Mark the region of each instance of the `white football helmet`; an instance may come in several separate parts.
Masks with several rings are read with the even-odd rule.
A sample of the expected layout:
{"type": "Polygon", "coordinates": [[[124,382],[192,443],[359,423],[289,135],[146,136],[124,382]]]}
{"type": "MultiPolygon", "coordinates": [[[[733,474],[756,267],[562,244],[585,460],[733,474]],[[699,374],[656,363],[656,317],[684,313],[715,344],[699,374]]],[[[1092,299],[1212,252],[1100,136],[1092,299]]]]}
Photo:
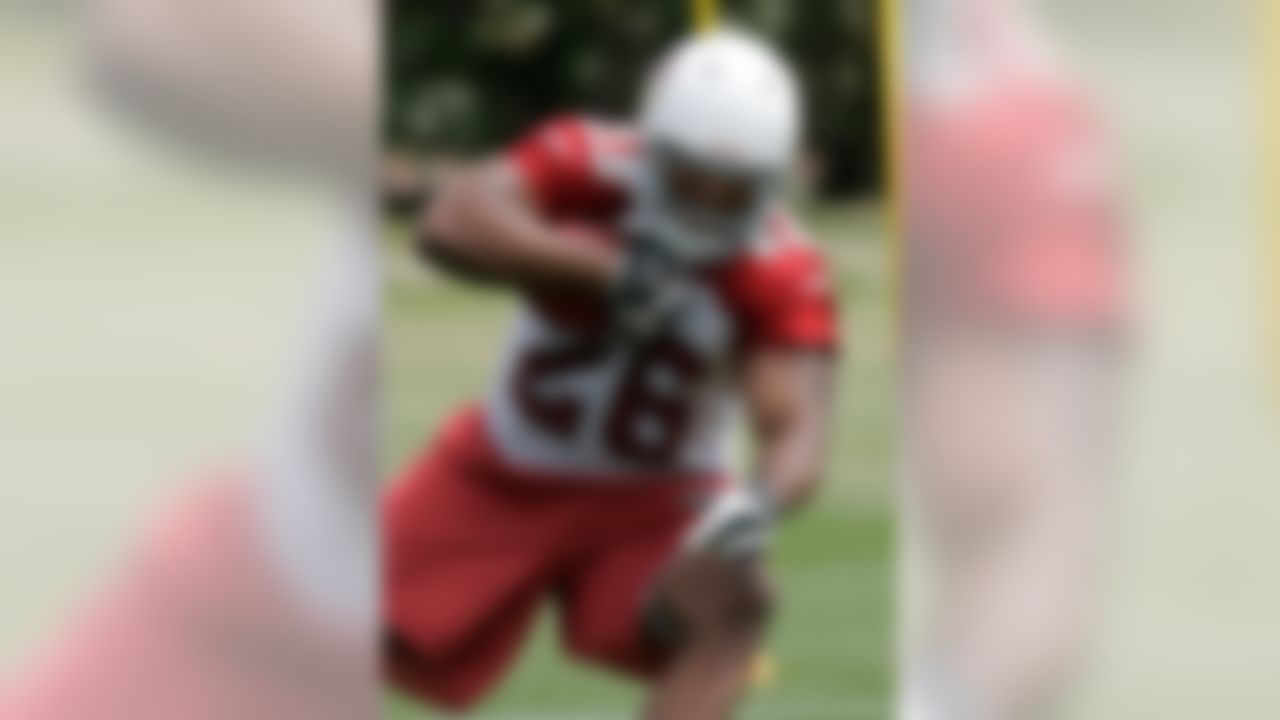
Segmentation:
{"type": "Polygon", "coordinates": [[[776,188],[790,166],[797,147],[802,118],[799,88],[794,76],[784,60],[764,42],[736,29],[720,29],[685,39],[660,61],[643,97],[639,125],[648,150],[639,210],[648,224],[682,256],[693,261],[715,259],[737,250],[751,239],[776,188]],[[747,184],[749,201],[730,213],[684,206],[669,177],[673,164],[747,184]]]}

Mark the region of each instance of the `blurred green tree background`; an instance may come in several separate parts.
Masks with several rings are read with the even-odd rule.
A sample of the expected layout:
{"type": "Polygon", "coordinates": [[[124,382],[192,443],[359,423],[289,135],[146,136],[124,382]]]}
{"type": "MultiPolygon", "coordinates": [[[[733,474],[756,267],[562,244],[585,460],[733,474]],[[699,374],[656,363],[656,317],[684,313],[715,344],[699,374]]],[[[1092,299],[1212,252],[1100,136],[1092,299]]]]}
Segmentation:
{"type": "MultiPolygon", "coordinates": [[[[689,0],[477,0],[463,1],[393,0],[388,4],[385,135],[389,149],[426,157],[484,152],[509,141],[538,120],[557,112],[579,110],[611,117],[627,117],[651,60],[690,28],[689,0]]],[[[810,190],[822,200],[877,194],[882,184],[880,91],[874,0],[722,0],[722,17],[772,38],[794,62],[805,86],[809,122],[806,153],[810,190]]]]}

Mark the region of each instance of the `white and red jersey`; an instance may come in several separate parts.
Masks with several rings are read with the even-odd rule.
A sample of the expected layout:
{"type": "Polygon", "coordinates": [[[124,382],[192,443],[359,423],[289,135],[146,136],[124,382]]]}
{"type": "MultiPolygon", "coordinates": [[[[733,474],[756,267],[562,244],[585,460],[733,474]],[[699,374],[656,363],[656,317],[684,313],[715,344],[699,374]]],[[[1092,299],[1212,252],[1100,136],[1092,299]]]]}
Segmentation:
{"type": "MultiPolygon", "coordinates": [[[[488,394],[482,418],[487,444],[505,467],[537,475],[571,479],[607,478],[624,481],[639,476],[718,473],[725,469],[727,436],[736,401],[740,361],[750,349],[773,345],[833,351],[839,339],[833,288],[823,258],[782,209],[772,213],[752,247],[741,256],[701,273],[695,300],[658,339],[630,346],[609,339],[606,306],[597,298],[525,298],[517,312],[497,377],[488,394]]],[[[628,209],[638,177],[638,140],[632,131],[578,116],[562,116],[545,123],[516,144],[508,153],[540,210],[551,222],[596,228],[603,242],[621,242],[617,229],[628,209]]]]}

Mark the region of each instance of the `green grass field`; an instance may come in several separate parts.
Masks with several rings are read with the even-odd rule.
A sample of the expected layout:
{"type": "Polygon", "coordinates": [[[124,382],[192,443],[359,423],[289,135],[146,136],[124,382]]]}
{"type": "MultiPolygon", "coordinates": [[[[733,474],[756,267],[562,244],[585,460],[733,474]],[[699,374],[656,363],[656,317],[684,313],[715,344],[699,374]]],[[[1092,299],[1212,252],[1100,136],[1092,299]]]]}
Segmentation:
{"type": "MultiPolygon", "coordinates": [[[[755,695],[743,717],[759,720],[852,720],[889,718],[893,635],[893,527],[889,493],[893,404],[887,276],[888,261],[881,216],[877,208],[861,205],[814,211],[807,217],[835,266],[842,297],[846,339],[837,432],[826,491],[811,510],[785,527],[774,563],[782,587],[782,609],[769,649],[779,667],[776,681],[755,695]]],[[[408,256],[403,228],[389,232],[384,453],[390,468],[399,467],[431,434],[435,425],[453,406],[480,393],[488,377],[512,301],[504,294],[468,288],[423,270],[408,256]]],[[[478,716],[491,719],[598,720],[633,717],[639,702],[639,689],[591,669],[573,665],[558,652],[554,628],[548,621],[535,634],[512,676],[478,716]]],[[[405,699],[390,698],[386,717],[398,720],[433,716],[405,699]]]]}

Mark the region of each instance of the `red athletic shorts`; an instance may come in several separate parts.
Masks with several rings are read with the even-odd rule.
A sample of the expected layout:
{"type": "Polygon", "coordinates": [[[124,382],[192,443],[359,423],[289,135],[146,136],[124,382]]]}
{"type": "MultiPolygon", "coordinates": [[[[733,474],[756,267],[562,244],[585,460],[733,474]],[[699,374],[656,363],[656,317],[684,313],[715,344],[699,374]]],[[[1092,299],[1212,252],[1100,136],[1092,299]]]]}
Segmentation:
{"type": "Polygon", "coordinates": [[[541,602],[549,601],[557,608],[565,648],[579,658],[646,679],[661,671],[667,657],[642,634],[640,617],[657,578],[698,507],[720,482],[713,476],[659,477],[627,484],[572,481],[562,478],[538,477],[503,466],[489,442],[481,414],[473,409],[456,415],[430,449],[415,460],[383,498],[385,620],[387,627],[386,669],[392,683],[430,703],[460,710],[481,699],[502,675],[519,648],[541,602]]]}

